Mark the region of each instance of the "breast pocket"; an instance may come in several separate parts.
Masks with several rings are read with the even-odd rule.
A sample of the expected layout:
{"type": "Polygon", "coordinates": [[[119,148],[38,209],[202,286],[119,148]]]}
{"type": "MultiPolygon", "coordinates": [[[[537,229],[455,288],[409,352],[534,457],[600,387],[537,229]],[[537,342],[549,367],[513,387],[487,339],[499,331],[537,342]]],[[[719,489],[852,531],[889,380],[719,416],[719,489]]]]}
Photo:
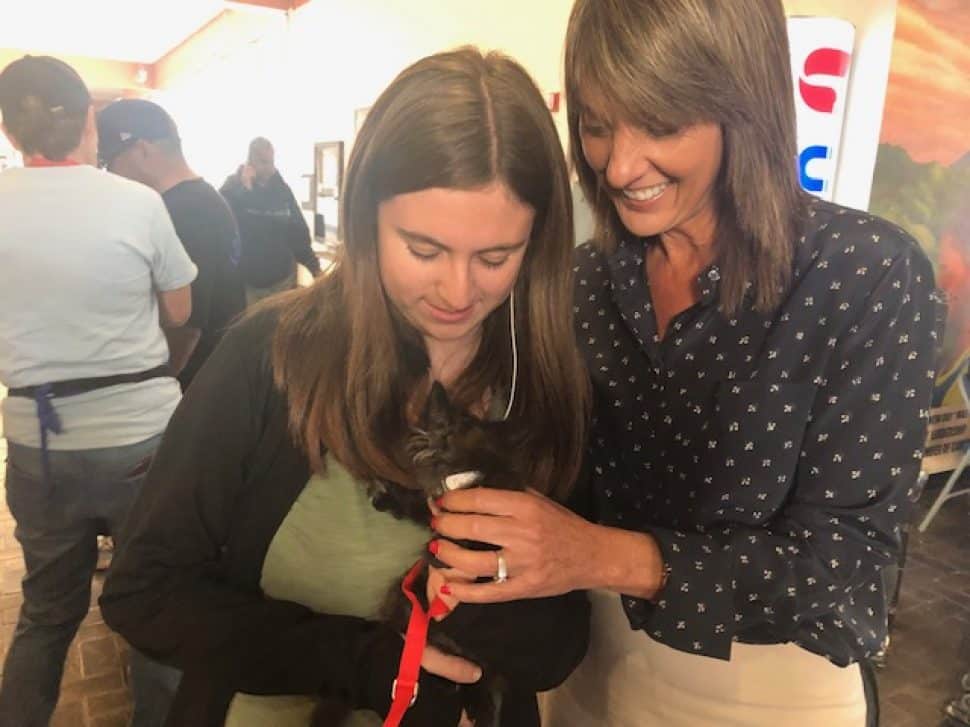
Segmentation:
{"type": "Polygon", "coordinates": [[[794,481],[806,428],[817,388],[811,383],[728,382],[721,382],[716,391],[715,424],[706,444],[706,472],[702,516],[710,522],[731,521],[760,526],[772,517],[785,503],[794,481]]]}

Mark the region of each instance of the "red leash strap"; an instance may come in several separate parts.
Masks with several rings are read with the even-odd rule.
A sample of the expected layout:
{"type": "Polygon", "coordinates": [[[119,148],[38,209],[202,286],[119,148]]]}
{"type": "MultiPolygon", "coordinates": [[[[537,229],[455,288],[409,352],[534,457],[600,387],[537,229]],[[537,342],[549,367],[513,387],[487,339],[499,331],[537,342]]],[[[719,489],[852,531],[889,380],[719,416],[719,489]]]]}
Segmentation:
{"type": "Polygon", "coordinates": [[[449,611],[448,606],[436,596],[426,613],[412,591],[414,582],[426,564],[422,558],[411,569],[402,581],[402,590],[410,602],[412,609],[405,637],[405,641],[397,677],[392,684],[391,692],[392,702],[390,710],[383,723],[383,727],[398,727],[406,712],[414,703],[418,696],[418,681],[422,657],[425,649],[430,620],[449,611]]]}

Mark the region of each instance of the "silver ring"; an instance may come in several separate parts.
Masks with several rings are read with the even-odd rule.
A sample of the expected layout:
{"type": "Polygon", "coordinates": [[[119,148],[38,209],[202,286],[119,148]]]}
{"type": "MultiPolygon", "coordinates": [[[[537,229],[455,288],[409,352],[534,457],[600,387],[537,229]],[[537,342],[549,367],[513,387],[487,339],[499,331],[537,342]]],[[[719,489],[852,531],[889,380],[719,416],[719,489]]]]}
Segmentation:
{"type": "Polygon", "coordinates": [[[501,551],[496,551],[497,561],[497,568],[496,575],[493,579],[495,583],[505,583],[508,579],[508,572],[507,563],[501,551]]]}

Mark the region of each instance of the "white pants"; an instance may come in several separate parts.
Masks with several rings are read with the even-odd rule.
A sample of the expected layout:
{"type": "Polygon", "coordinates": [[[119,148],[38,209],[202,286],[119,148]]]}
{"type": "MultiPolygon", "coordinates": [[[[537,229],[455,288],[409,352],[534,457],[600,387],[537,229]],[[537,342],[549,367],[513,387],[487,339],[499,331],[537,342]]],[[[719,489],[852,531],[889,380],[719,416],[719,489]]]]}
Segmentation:
{"type": "Polygon", "coordinates": [[[660,644],[641,631],[632,631],[617,594],[592,592],[591,646],[582,664],[560,688],[539,696],[544,727],[780,727],[865,727],[867,708],[859,665],[842,668],[793,644],[761,645],[734,643],[730,662],[681,652],[660,644]]]}

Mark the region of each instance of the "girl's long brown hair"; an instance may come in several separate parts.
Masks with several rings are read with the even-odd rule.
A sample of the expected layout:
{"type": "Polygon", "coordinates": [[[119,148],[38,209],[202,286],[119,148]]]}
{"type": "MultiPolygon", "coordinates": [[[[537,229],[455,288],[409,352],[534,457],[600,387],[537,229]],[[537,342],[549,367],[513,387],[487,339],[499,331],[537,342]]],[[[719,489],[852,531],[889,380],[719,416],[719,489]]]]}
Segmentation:
{"type": "MultiPolygon", "coordinates": [[[[379,203],[398,195],[431,188],[474,190],[499,181],[536,212],[532,234],[515,287],[519,382],[509,421],[521,456],[530,468],[527,486],[561,497],[567,493],[577,473],[583,449],[588,402],[586,374],[575,344],[572,323],[572,212],[566,163],[556,129],[539,90],[521,66],[503,55],[465,48],[424,58],[400,73],[370,109],[350,156],[340,207],[345,229],[343,253],[329,277],[279,300],[280,317],[272,353],[275,382],[288,398],[291,430],[304,448],[315,471],[322,471],[327,451],[360,480],[381,479],[413,486],[409,465],[401,453],[410,430],[407,409],[428,375],[428,361],[422,339],[394,310],[383,289],[378,270],[377,219],[379,203]]],[[[453,401],[466,408],[479,404],[492,392],[507,392],[512,366],[508,300],[485,319],[479,350],[450,391],[453,401]]]]}

